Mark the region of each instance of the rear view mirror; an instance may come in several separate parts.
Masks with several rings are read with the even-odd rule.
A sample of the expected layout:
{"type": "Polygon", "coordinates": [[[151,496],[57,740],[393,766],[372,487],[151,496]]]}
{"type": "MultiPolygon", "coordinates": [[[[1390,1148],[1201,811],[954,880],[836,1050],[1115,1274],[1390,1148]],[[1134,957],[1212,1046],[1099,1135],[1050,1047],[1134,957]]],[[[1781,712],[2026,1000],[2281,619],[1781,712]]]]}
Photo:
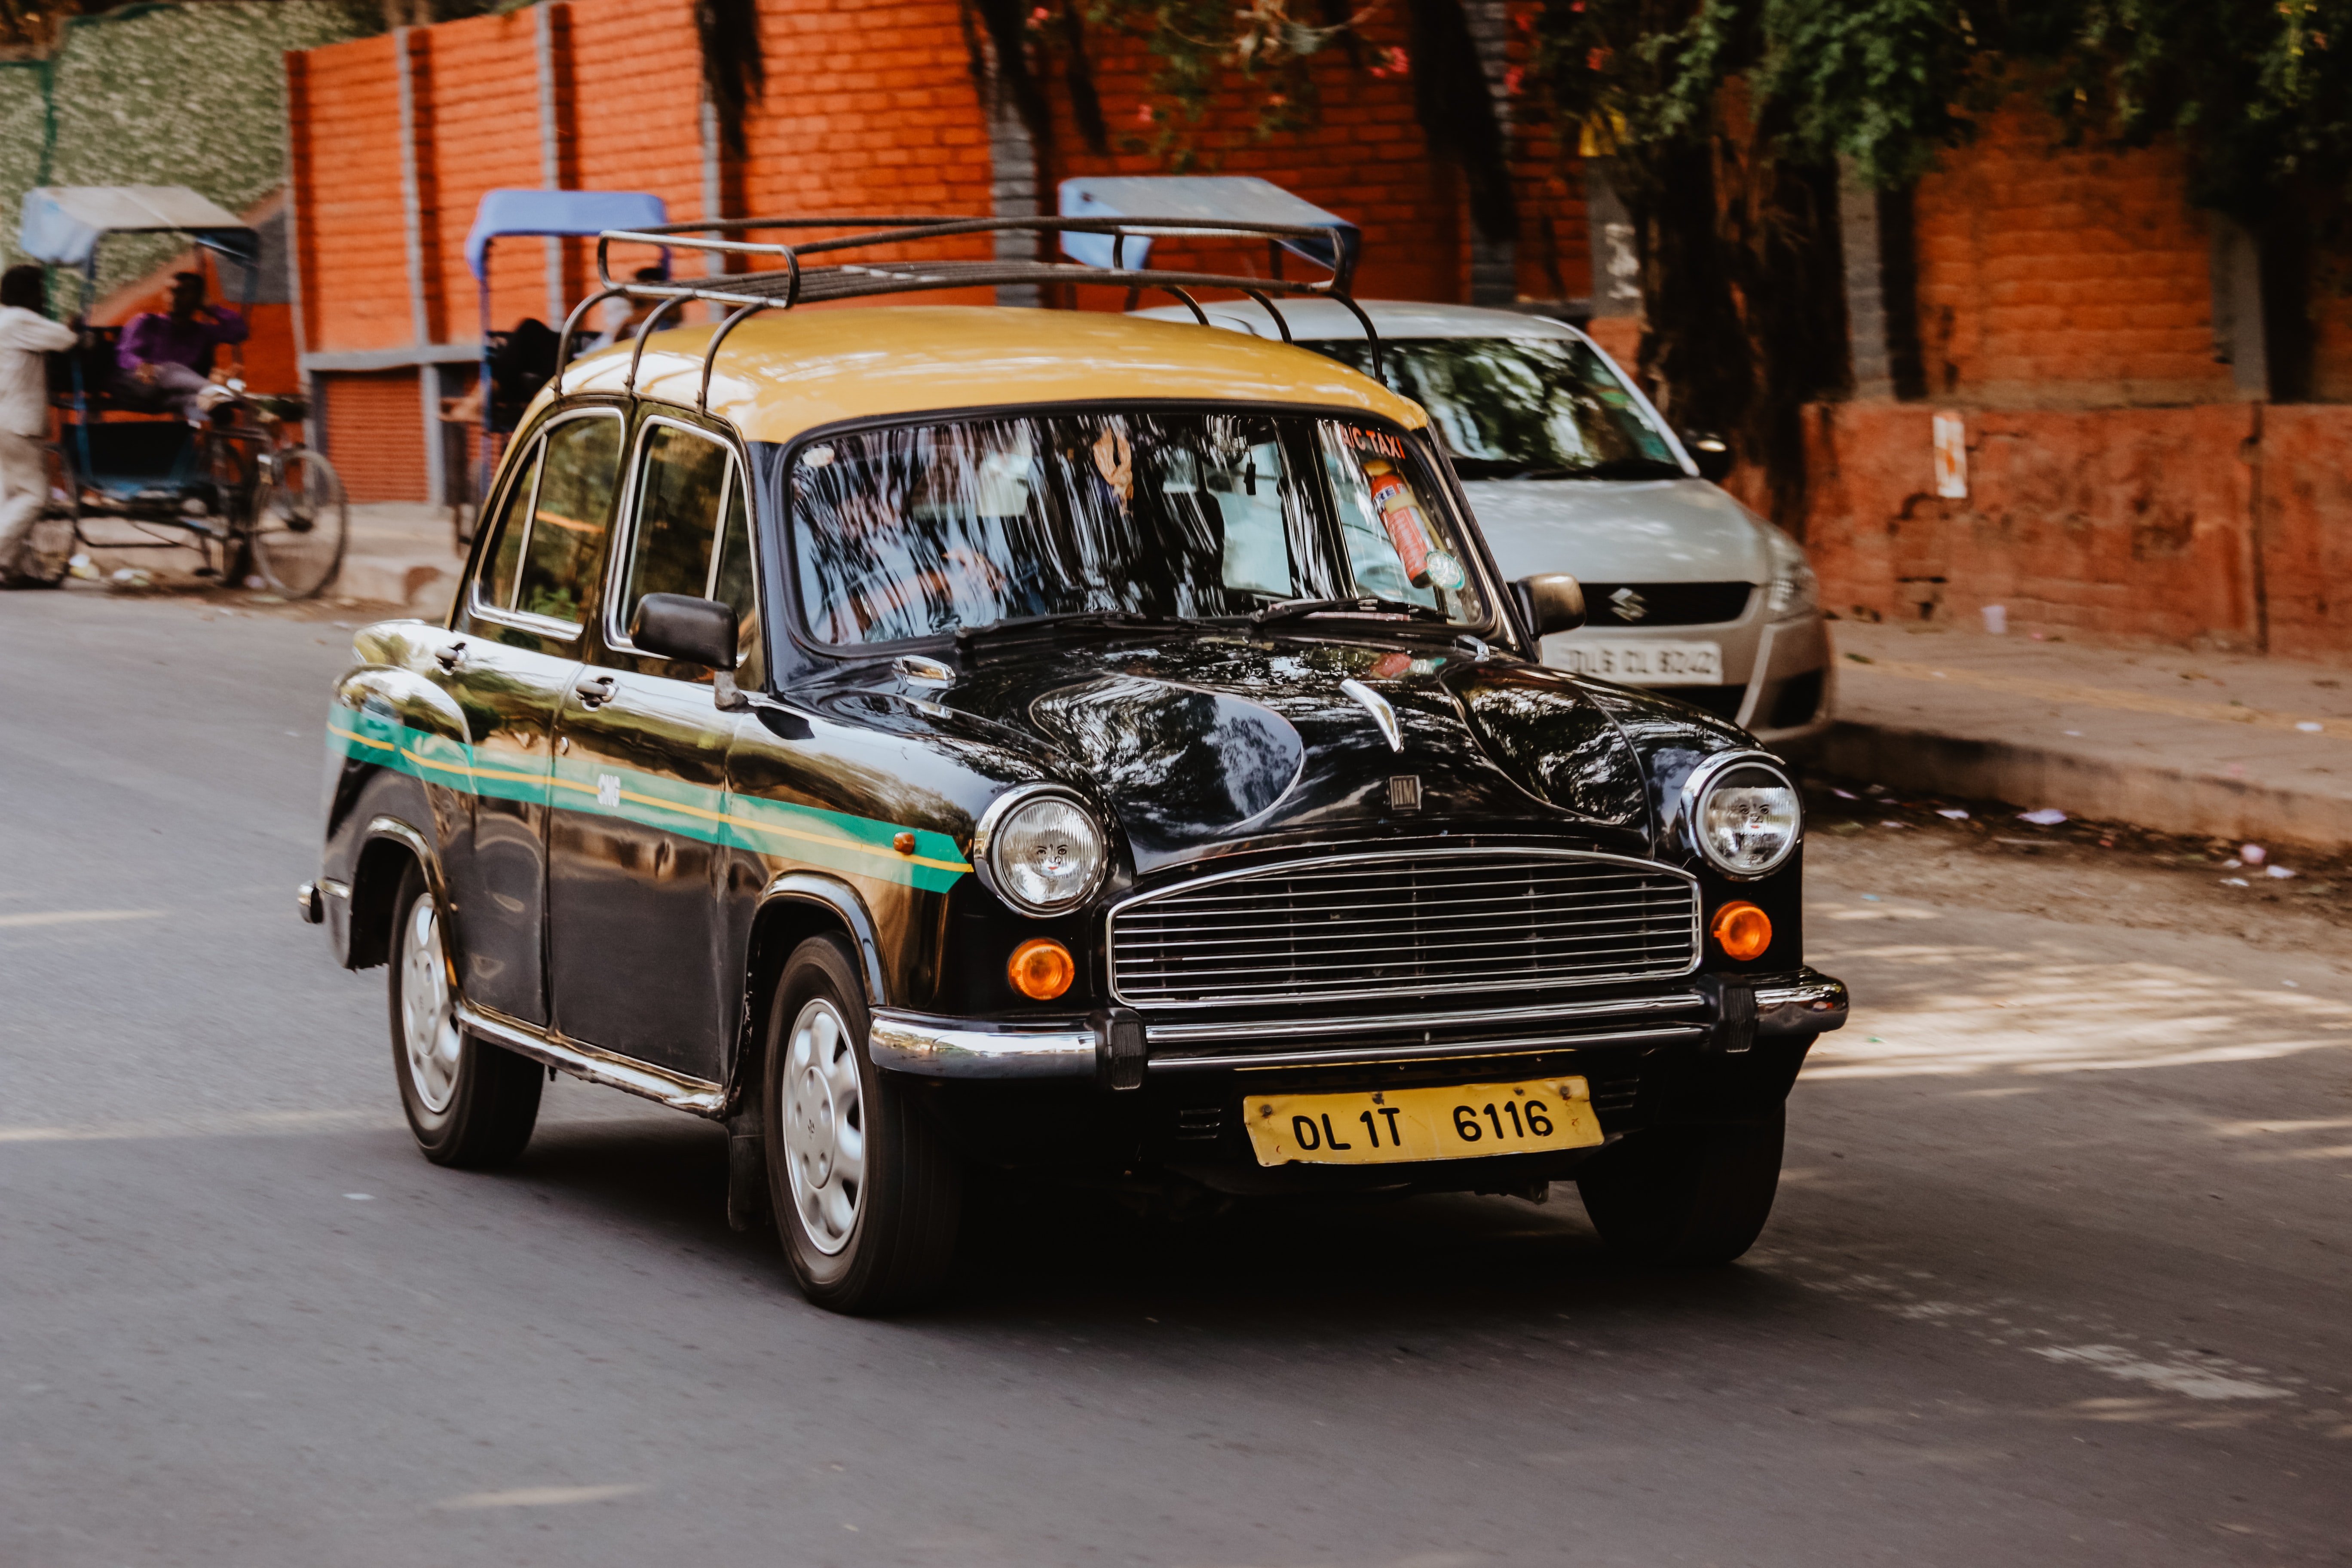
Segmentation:
{"type": "Polygon", "coordinates": [[[1529,626],[1537,637],[1579,628],[1585,624],[1586,611],[1582,589],[1575,576],[1559,573],[1534,574],[1518,580],[1515,585],[1529,626]]]}
{"type": "Polygon", "coordinates": [[[1681,434],[1681,442],[1703,478],[1711,482],[1719,482],[1728,476],[1734,465],[1734,458],[1729,444],[1724,437],[1711,433],[1694,431],[1681,434]]]}
{"type": "Polygon", "coordinates": [[[657,593],[646,595],[637,606],[630,626],[630,639],[638,650],[661,658],[704,666],[717,671],[732,671],[738,661],[738,628],[735,615],[728,606],[716,601],[681,595],[657,593]]]}
{"type": "Polygon", "coordinates": [[[656,657],[706,667],[715,672],[715,706],[734,712],[750,706],[735,686],[731,674],[740,660],[739,628],[734,612],[722,603],[688,595],[659,593],[645,595],[634,614],[629,629],[630,641],[638,651],[656,657]]]}

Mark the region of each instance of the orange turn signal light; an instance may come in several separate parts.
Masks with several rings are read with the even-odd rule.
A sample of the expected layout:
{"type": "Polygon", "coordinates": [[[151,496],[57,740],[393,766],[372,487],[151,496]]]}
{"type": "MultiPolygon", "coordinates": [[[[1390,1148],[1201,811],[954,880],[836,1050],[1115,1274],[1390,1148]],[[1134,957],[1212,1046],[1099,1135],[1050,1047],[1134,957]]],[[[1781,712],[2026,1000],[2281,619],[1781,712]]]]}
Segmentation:
{"type": "Polygon", "coordinates": [[[1067,992],[1076,979],[1076,966],[1069,951],[1060,942],[1048,939],[1032,939],[1018,945],[1008,961],[1008,976],[1013,987],[1024,995],[1041,1002],[1056,999],[1067,992]]]}
{"type": "Polygon", "coordinates": [[[1761,956],[1772,942],[1772,928],[1769,916],[1759,907],[1747,901],[1735,901],[1722,906],[1717,912],[1709,927],[1710,933],[1726,955],[1736,961],[1748,962],[1761,956]]]}

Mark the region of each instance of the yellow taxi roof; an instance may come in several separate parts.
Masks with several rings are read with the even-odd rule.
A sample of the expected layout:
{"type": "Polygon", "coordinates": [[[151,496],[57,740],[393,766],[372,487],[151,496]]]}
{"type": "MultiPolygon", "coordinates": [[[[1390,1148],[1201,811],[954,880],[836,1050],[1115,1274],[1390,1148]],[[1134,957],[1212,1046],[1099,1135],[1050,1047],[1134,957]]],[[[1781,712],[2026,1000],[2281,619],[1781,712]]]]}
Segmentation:
{"type": "MultiPolygon", "coordinates": [[[[1427,423],[1420,406],[1339,363],[1308,351],[1221,329],[1097,312],[986,307],[925,306],[775,311],[749,319],[729,335],[711,378],[709,408],[753,440],[783,442],[814,426],[853,418],[1024,404],[1144,399],[1221,400],[1313,405],[1386,417],[1412,429],[1427,423]]],[[[659,331],[648,339],[636,383],[639,395],[693,406],[710,326],[659,331]]],[[[625,346],[583,359],[562,378],[565,392],[621,392],[630,356],[625,346]]]]}

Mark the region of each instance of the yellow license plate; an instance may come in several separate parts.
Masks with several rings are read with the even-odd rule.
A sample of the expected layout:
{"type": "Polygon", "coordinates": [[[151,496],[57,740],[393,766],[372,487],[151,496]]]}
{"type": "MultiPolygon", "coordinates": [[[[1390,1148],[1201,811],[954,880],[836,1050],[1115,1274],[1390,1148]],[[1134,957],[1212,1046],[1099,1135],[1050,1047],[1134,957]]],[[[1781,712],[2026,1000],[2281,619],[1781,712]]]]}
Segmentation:
{"type": "Polygon", "coordinates": [[[1349,1164],[1438,1161],[1588,1147],[1605,1141],[1580,1077],[1529,1082],[1377,1090],[1339,1094],[1252,1095],[1244,1101],[1244,1118],[1258,1161],[1265,1167],[1293,1163],[1349,1164]]]}

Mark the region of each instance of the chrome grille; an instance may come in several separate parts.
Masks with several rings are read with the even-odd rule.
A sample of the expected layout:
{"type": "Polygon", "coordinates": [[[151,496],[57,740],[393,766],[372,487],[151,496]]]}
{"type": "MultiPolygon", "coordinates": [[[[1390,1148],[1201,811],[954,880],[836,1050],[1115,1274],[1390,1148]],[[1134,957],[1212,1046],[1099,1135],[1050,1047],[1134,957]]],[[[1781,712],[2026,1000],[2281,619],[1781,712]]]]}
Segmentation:
{"type": "Polygon", "coordinates": [[[1367,998],[1566,986],[1685,974],[1697,959],[1697,893],[1690,877],[1647,862],[1579,853],[1494,849],[1381,852],[1299,862],[1202,879],[1128,901],[1113,910],[1109,929],[1115,993],[1138,1007],[1201,1006],[1262,1001],[1367,998]]]}

